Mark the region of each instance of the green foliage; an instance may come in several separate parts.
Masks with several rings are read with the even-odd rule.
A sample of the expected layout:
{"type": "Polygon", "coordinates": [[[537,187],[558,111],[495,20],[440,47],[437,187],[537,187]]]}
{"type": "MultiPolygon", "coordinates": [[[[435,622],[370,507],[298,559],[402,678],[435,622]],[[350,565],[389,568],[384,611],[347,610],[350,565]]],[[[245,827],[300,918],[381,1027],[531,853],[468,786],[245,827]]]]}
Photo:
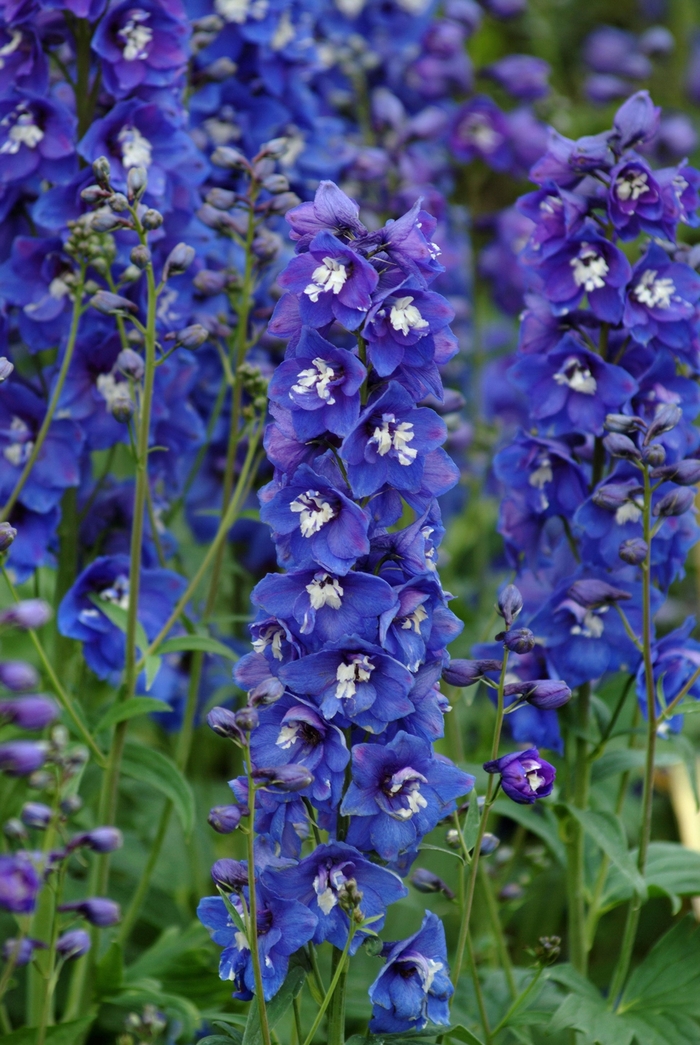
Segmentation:
{"type": "Polygon", "coordinates": [[[129,742],[126,746],[124,753],[122,767],[125,774],[156,789],[172,802],[186,835],[190,834],[193,828],[195,812],[194,798],[190,784],[171,759],[162,753],[134,742],[129,742]]]}
{"type": "MultiPolygon", "coordinates": [[[[285,1015],[291,1006],[294,998],[298,996],[304,984],[306,976],[306,970],[302,965],[293,963],[282,986],[275,996],[267,1005],[268,1020],[270,1028],[274,1028],[285,1015]]],[[[252,1004],[250,1008],[241,1045],[262,1045],[263,1040],[257,1004],[252,1004]]]]}

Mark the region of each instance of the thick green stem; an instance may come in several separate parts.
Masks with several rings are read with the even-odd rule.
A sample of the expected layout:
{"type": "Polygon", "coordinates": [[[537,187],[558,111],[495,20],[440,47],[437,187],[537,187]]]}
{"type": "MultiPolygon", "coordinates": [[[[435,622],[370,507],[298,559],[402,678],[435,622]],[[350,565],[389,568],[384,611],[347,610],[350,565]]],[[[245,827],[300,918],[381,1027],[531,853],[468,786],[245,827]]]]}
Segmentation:
{"type": "MultiPolygon", "coordinates": [[[[638,870],[644,875],[651,833],[653,802],[655,757],[658,727],[652,657],[651,565],[652,521],[652,493],[648,470],[644,468],[644,495],[643,534],[647,547],[647,555],[642,567],[643,605],[643,661],[644,665],[647,721],[647,736],[638,857],[638,870]]],[[[642,904],[642,897],[636,894],[630,902],[619,959],[610,988],[610,1003],[616,1005],[627,978],[636,936],[642,904]]]]}
{"type": "Polygon", "coordinates": [[[342,976],[346,974],[345,968],[350,947],[355,931],[356,926],[351,917],[348,937],[330,984],[310,1031],[305,1040],[303,1045],[311,1045],[315,1034],[320,1024],[342,976]]]}
{"type": "Polygon", "coordinates": [[[67,343],[57,380],[49,402],[45,416],[26,462],[13,490],[0,513],[0,521],[7,520],[19,497],[40,454],[58,405],[68,373],[74,352],[80,321],[83,312],[82,303],[85,278],[85,266],[81,264],[79,277],[75,288],[70,329],[67,343]]]}
{"type": "Polygon", "coordinates": [[[515,999],[517,995],[517,990],[513,974],[513,968],[501,922],[498,906],[491,882],[483,864],[479,865],[479,879],[484,896],[487,915],[496,947],[499,962],[503,971],[511,998],[515,999]]]}
{"type": "MultiPolygon", "coordinates": [[[[461,922],[452,980],[453,984],[457,986],[463,963],[465,950],[468,941],[470,921],[479,864],[481,846],[486,829],[488,815],[496,793],[495,776],[490,774],[476,841],[474,845],[468,884],[465,893],[465,899],[461,915],[461,922]]],[[[496,722],[492,741],[491,761],[497,759],[504,716],[504,690],[508,659],[508,650],[504,649],[498,689],[496,722]]],[[[472,801],[476,800],[475,792],[472,797],[472,801]]],[[[466,867],[462,873],[466,874],[466,867]]],[[[465,859],[469,854],[465,853],[465,859]]]]}
{"type": "MultiPolygon", "coordinates": [[[[45,1002],[46,985],[52,972],[53,962],[48,949],[37,950],[34,961],[29,965],[27,972],[26,1021],[29,1027],[36,1027],[40,1025],[45,1002]]],[[[30,921],[29,938],[40,941],[50,947],[53,937],[55,918],[56,897],[51,883],[47,883],[40,891],[35,911],[30,921]]],[[[57,788],[53,804],[53,815],[44,835],[42,849],[42,860],[47,860],[57,841],[57,809],[59,797],[57,788]]]]}
{"type": "Polygon", "coordinates": [[[249,797],[249,828],[247,838],[248,872],[249,876],[249,913],[248,938],[253,966],[255,986],[255,993],[257,1004],[263,1045],[271,1045],[270,1029],[268,1023],[258,944],[257,927],[257,902],[255,876],[255,858],[254,849],[255,833],[254,829],[255,813],[255,784],[252,777],[252,768],[249,750],[246,757],[249,797]]]}
{"type": "Polygon", "coordinates": [[[342,957],[343,953],[338,948],[334,947],[332,968],[334,973],[338,963],[342,963],[343,967],[330,1003],[328,1021],[327,1036],[327,1045],[344,1045],[345,1039],[345,1010],[348,964],[342,957]]]}
{"type": "MultiPolygon", "coordinates": [[[[569,838],[567,848],[568,863],[567,876],[569,946],[569,957],[575,969],[585,975],[588,955],[586,925],[585,882],[585,838],[582,826],[572,816],[568,823],[569,838]]],[[[590,780],[590,764],[587,736],[589,723],[591,690],[590,683],[584,683],[579,689],[577,716],[577,734],[575,744],[575,772],[573,802],[578,809],[587,809],[590,780]]]]}

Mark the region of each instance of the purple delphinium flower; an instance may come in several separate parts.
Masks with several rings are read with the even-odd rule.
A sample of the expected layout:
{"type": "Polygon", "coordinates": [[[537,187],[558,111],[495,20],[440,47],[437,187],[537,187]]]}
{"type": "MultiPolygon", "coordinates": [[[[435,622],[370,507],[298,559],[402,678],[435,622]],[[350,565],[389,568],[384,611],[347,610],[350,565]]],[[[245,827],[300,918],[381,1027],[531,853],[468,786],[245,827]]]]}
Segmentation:
{"type": "MultiPolygon", "coordinates": [[[[277,871],[272,869],[265,872],[262,880],[275,893],[284,898],[301,902],[317,917],[313,941],[317,946],[327,940],[342,950],[347,940],[349,925],[349,915],[340,904],[347,881],[353,880],[362,894],[360,912],[364,918],[377,918],[371,923],[374,931],[380,931],[383,925],[387,907],[407,895],[407,889],[395,873],[369,861],[355,847],[337,841],[319,846],[295,867],[277,871]]],[[[366,934],[357,932],[351,945],[350,954],[355,953],[366,934]]]]}
{"type": "Polygon", "coordinates": [[[451,149],[456,158],[464,162],[468,162],[476,158],[481,159],[497,171],[508,171],[512,162],[512,151],[509,139],[509,127],[505,115],[491,99],[486,96],[476,96],[461,107],[455,115],[450,138],[451,149]]]}
{"type": "Polygon", "coordinates": [[[608,213],[613,224],[622,239],[634,239],[643,231],[657,235],[665,233],[662,220],[664,210],[661,189],[647,163],[640,158],[632,156],[626,158],[610,172],[610,187],[608,197],[608,213]]]}
{"type": "Polygon", "coordinates": [[[102,75],[106,89],[116,98],[122,98],[145,88],[168,87],[184,70],[188,58],[183,39],[187,36],[187,21],[175,2],[167,6],[154,0],[125,0],[111,8],[99,24],[92,41],[91,47],[101,59],[102,75]]]}
{"type": "MultiPolygon", "coordinates": [[[[700,643],[690,637],[696,626],[695,616],[690,616],[680,627],[675,629],[653,644],[651,656],[653,668],[654,689],[657,715],[663,710],[658,695],[661,689],[666,706],[676,698],[700,666],[700,643]]],[[[646,716],[648,712],[645,667],[641,661],[636,678],[637,696],[642,713],[646,716]]],[[[672,715],[661,728],[665,731],[679,732],[683,723],[683,715],[672,715]]],[[[687,700],[700,700],[700,680],[696,680],[690,687],[687,694],[687,700]]]]}
{"type": "MultiPolygon", "coordinates": [[[[288,968],[290,956],[313,937],[317,921],[316,915],[297,900],[279,897],[261,881],[255,885],[257,900],[257,939],[260,956],[264,996],[269,1001],[281,986],[288,968]]],[[[234,997],[249,1001],[253,997],[255,984],[250,947],[244,933],[233,920],[222,897],[204,897],[197,908],[197,916],[209,931],[214,942],[223,948],[220,963],[219,974],[221,979],[230,980],[235,988],[234,997]]],[[[229,900],[242,916],[243,910],[240,897],[232,893],[229,900]]],[[[247,900],[248,890],[247,886],[242,892],[247,900]]]]}
{"type": "Polygon", "coordinates": [[[37,895],[41,886],[41,882],[38,872],[28,855],[24,853],[19,853],[12,855],[0,855],[0,906],[16,914],[28,914],[34,911],[37,895]]]}
{"type": "Polygon", "coordinates": [[[20,740],[12,740],[5,743],[0,744],[0,770],[12,776],[28,776],[42,766],[45,762],[48,750],[48,744],[40,741],[20,740]]]}
{"type": "Polygon", "coordinates": [[[549,89],[548,78],[551,68],[545,60],[530,55],[520,54],[510,54],[486,67],[483,74],[490,77],[514,98],[525,101],[533,101],[547,96],[549,89]]]}
{"type": "Polygon", "coordinates": [[[552,791],[556,774],[554,767],[541,758],[536,748],[530,748],[525,751],[511,753],[484,764],[484,768],[487,773],[500,774],[500,783],[506,795],[519,804],[531,804],[540,798],[547,797],[552,791]]]}
{"type": "Polygon", "coordinates": [[[370,1031],[377,1033],[387,1033],[420,1030],[428,1023],[443,1025],[449,1024],[449,1000],[454,992],[450,979],[444,928],[439,918],[432,912],[426,912],[420,929],[406,939],[395,943],[385,944],[382,952],[387,962],[368,991],[373,1007],[370,1031]]]}
{"type": "Polygon", "coordinates": [[[375,850],[383,859],[391,860],[414,847],[418,839],[434,828],[439,820],[450,811],[456,798],[469,792],[474,785],[474,778],[460,770],[446,759],[435,755],[426,741],[402,731],[386,747],[378,744],[361,744],[354,747],[352,753],[352,781],[341,805],[341,813],[351,817],[347,841],[363,851],[375,850]]]}
{"type": "Polygon", "coordinates": [[[0,699],[0,720],[12,723],[23,729],[30,730],[41,730],[58,718],[59,710],[54,700],[47,696],[39,695],[33,696],[27,695],[14,697],[10,699],[0,699]]]}
{"type": "Polygon", "coordinates": [[[368,358],[379,376],[390,376],[409,354],[432,360],[434,353],[434,342],[428,338],[447,326],[454,317],[454,310],[442,295],[411,286],[409,281],[397,290],[381,299],[368,314],[364,335],[368,343],[368,358]]]}
{"type": "Polygon", "coordinates": [[[76,117],[63,105],[39,94],[16,92],[0,100],[0,182],[4,185],[36,179],[46,178],[59,183],[68,181],[75,170],[75,139],[76,117]]]}
{"type": "Polygon", "coordinates": [[[623,319],[625,327],[629,329],[637,341],[645,344],[652,341],[676,350],[692,339],[694,318],[697,304],[700,299],[700,276],[687,265],[671,261],[665,251],[653,242],[632,272],[623,319]]]}
{"type": "Polygon", "coordinates": [[[556,313],[566,314],[578,306],[585,296],[594,315],[602,321],[616,323],[621,319],[624,301],[624,291],[630,276],[630,266],[624,254],[601,235],[591,223],[585,223],[579,231],[570,236],[560,251],[542,260],[537,270],[542,282],[542,290],[556,313]]]}

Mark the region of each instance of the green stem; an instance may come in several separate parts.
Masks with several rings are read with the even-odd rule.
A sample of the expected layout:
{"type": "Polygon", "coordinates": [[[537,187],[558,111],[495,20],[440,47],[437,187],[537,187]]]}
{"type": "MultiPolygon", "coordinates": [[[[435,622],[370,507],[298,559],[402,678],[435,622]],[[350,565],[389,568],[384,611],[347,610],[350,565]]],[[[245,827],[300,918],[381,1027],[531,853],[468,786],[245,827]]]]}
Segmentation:
{"type": "Polygon", "coordinates": [[[333,967],[334,971],[338,962],[342,963],[343,967],[335,990],[333,994],[329,1010],[327,1034],[327,1045],[344,1045],[345,1037],[345,1008],[348,966],[348,962],[342,959],[342,953],[339,948],[333,947],[333,967]]]}
{"type": "MultiPolygon", "coordinates": [[[[569,941],[569,957],[575,969],[585,975],[587,965],[585,886],[585,838],[582,826],[572,816],[568,822],[569,838],[567,846],[568,864],[567,882],[569,941]]],[[[589,723],[591,690],[590,683],[584,683],[579,689],[577,716],[577,734],[575,744],[575,773],[573,803],[578,809],[586,809],[588,804],[591,765],[586,737],[589,723]]]]}
{"type": "Polygon", "coordinates": [[[257,931],[257,902],[255,876],[255,858],[254,849],[255,833],[254,829],[255,813],[255,785],[252,775],[252,766],[249,749],[246,756],[246,767],[248,780],[249,798],[249,828],[247,839],[249,882],[249,916],[248,935],[254,974],[256,997],[263,1045],[271,1045],[270,1029],[268,1023],[259,953],[257,931]]]}
{"type": "MultiPolygon", "coordinates": [[[[480,819],[478,834],[474,847],[469,877],[461,919],[460,929],[452,979],[453,985],[457,985],[461,971],[469,933],[469,927],[479,864],[481,846],[486,829],[488,815],[496,795],[495,776],[490,774],[488,783],[483,812],[480,819]]],[[[504,690],[508,659],[508,650],[504,649],[498,688],[496,724],[494,730],[491,752],[491,761],[497,759],[504,716],[504,690]]],[[[477,800],[475,792],[471,801],[477,800]]],[[[462,873],[466,874],[466,867],[462,873]]]]}
{"type": "MultiPolygon", "coordinates": [[[[89,731],[78,714],[69,696],[60,683],[39,638],[34,629],[28,629],[28,634],[40,659],[43,668],[59,701],[66,712],[70,717],[77,730],[91,750],[97,762],[103,769],[106,765],[105,758],[89,731]]],[[[21,601],[3,563],[0,569],[12,597],[17,604],[21,601]]]]}
{"type": "Polygon", "coordinates": [[[467,955],[472,975],[476,998],[483,1030],[484,1032],[485,1045],[491,1045],[492,1036],[480,981],[470,932],[467,932],[466,943],[467,955]]]}
{"type": "MultiPolygon", "coordinates": [[[[27,969],[26,1023],[30,1027],[40,1026],[45,1002],[46,985],[52,972],[53,964],[49,950],[36,951],[34,960],[27,969]]],[[[55,921],[55,895],[51,884],[45,884],[39,894],[36,907],[30,923],[29,936],[33,939],[49,945],[52,941],[55,921]]],[[[53,802],[53,815],[45,831],[42,846],[42,861],[47,859],[57,840],[57,810],[59,799],[59,790],[57,786],[53,802]]]]}
{"type": "Polygon", "coordinates": [[[492,1032],[494,1036],[507,1025],[510,1019],[521,1009],[525,1002],[532,992],[540,979],[543,969],[539,967],[533,978],[523,992],[517,996],[504,1016],[492,1032]]]}
{"type": "Polygon", "coordinates": [[[345,966],[351,943],[355,933],[356,926],[351,917],[347,940],[336,968],[327,992],[317,1014],[311,1029],[304,1042],[304,1045],[311,1045],[314,1036],[321,1022],[341,978],[345,971],[345,966]]]}
{"type": "MultiPolygon", "coordinates": [[[[78,546],[77,488],[69,488],[64,494],[61,505],[61,521],[59,527],[59,551],[54,593],[54,613],[56,614],[63,597],[72,585],[77,574],[78,546]]],[[[61,635],[56,624],[54,635],[53,652],[55,664],[66,665],[77,645],[74,640],[61,635]]]]}
{"type": "Polygon", "coordinates": [[[503,971],[511,998],[515,999],[517,995],[517,990],[513,974],[513,968],[501,922],[498,906],[491,882],[483,864],[479,865],[479,879],[484,894],[486,910],[497,951],[500,965],[503,971]]]}
{"type": "MultiPolygon", "coordinates": [[[[642,567],[643,607],[643,657],[645,677],[647,724],[647,737],[638,859],[637,863],[640,874],[644,875],[651,833],[654,783],[654,768],[658,726],[652,657],[651,563],[652,494],[648,470],[644,468],[644,492],[643,537],[647,545],[647,555],[642,567]]],[[[616,1005],[626,982],[637,932],[642,903],[642,897],[636,894],[630,901],[619,960],[612,981],[609,994],[611,1005],[616,1005]]]]}
{"type": "Polygon", "coordinates": [[[21,493],[42,449],[60,399],[73,356],[82,312],[82,303],[85,278],[85,265],[81,263],[78,281],[75,288],[70,329],[68,340],[56,383],[48,405],[47,411],[29,456],[11,494],[0,513],[0,521],[7,520],[21,493]]]}
{"type": "Polygon", "coordinates": [[[27,934],[26,928],[21,928],[19,933],[16,939],[14,947],[6,961],[5,967],[0,978],[0,1002],[3,998],[8,989],[20,952],[22,943],[27,934]]]}
{"type": "Polygon", "coordinates": [[[53,1000],[59,969],[56,968],[56,946],[58,935],[58,919],[56,909],[56,901],[62,892],[63,879],[65,874],[65,866],[58,873],[58,883],[54,900],[50,939],[47,958],[47,967],[48,973],[44,987],[44,995],[38,1032],[35,1045],[44,1045],[48,1026],[53,1023],[53,1000]]]}

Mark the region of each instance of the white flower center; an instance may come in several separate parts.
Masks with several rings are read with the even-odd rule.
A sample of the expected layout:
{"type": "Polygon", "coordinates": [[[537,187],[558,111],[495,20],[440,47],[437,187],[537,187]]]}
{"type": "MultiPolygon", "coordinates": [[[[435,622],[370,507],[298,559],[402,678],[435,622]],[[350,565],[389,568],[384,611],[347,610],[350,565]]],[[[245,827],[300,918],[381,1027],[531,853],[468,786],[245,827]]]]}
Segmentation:
{"type": "Polygon", "coordinates": [[[588,395],[594,395],[597,389],[597,383],[589,368],[575,357],[569,357],[560,369],[554,376],[554,381],[561,385],[566,384],[574,391],[588,395]]]}
{"type": "Polygon", "coordinates": [[[657,271],[649,269],[644,272],[640,281],[634,289],[635,296],[639,302],[651,308],[656,307],[662,309],[666,309],[670,307],[673,296],[676,290],[673,280],[667,277],[657,278],[657,271]]]}
{"type": "Polygon", "coordinates": [[[407,445],[413,440],[415,435],[412,424],[408,422],[397,423],[394,414],[382,414],[382,425],[375,428],[373,435],[369,441],[375,443],[379,455],[384,456],[392,450],[395,452],[400,464],[406,466],[412,464],[417,457],[418,451],[407,445]]]}
{"type": "Polygon", "coordinates": [[[318,301],[320,294],[330,291],[337,295],[347,281],[348,275],[346,266],[332,257],[325,257],[322,264],[315,269],[312,274],[312,282],[307,285],[304,292],[314,303],[318,301]]]}
{"type": "Polygon", "coordinates": [[[291,511],[300,515],[299,523],[301,532],[304,537],[309,538],[320,531],[322,527],[336,516],[336,510],[327,502],[322,500],[319,491],[308,490],[289,504],[291,511]]]}
{"type": "Polygon", "coordinates": [[[533,792],[538,791],[545,783],[545,778],[538,773],[538,770],[541,769],[541,764],[533,759],[529,759],[522,762],[523,771],[533,792]]]}
{"type": "Polygon", "coordinates": [[[416,634],[420,634],[420,624],[428,618],[428,614],[423,605],[418,605],[413,612],[402,619],[401,626],[403,630],[408,630],[413,629],[416,634]]]}
{"type": "Polygon", "coordinates": [[[580,624],[577,624],[571,627],[570,632],[573,635],[580,635],[586,638],[600,638],[604,631],[604,622],[602,618],[599,614],[607,611],[608,607],[601,607],[598,614],[591,610],[586,611],[580,624]]]}
{"type": "Polygon", "coordinates": [[[280,746],[284,750],[289,749],[295,742],[297,738],[299,730],[299,723],[284,725],[281,728],[276,741],[276,746],[280,746]]]}
{"type": "Polygon", "coordinates": [[[638,523],[642,516],[642,509],[635,504],[632,500],[628,500],[615,511],[615,522],[619,525],[623,525],[629,522],[638,523]]]}
{"type": "Polygon", "coordinates": [[[340,700],[351,698],[356,694],[357,683],[368,682],[375,667],[367,655],[354,657],[350,662],[342,662],[337,666],[336,677],[338,683],[335,693],[336,698],[340,700]]]}
{"type": "Polygon", "coordinates": [[[335,372],[321,357],[313,359],[313,367],[299,372],[297,376],[297,382],[291,389],[298,394],[306,394],[314,390],[319,397],[329,405],[334,405],[336,401],[332,395],[329,386],[336,376],[335,372]]]}
{"type": "Polygon", "coordinates": [[[472,114],[468,119],[466,126],[460,127],[460,136],[485,153],[489,153],[495,150],[500,141],[502,136],[495,130],[491,124],[478,114],[472,114]]]}
{"type": "Polygon", "coordinates": [[[609,266],[603,257],[592,247],[583,242],[578,255],[570,260],[570,265],[573,270],[574,281],[578,287],[583,286],[586,292],[590,292],[605,286],[605,276],[609,271],[609,266]]]}
{"type": "Polygon", "coordinates": [[[152,144],[140,132],[137,128],[130,126],[125,126],[119,131],[118,140],[122,148],[122,163],[125,169],[136,167],[150,168],[152,160],[152,144]]]}
{"type": "Polygon", "coordinates": [[[13,441],[3,449],[3,455],[9,463],[17,467],[25,464],[33,451],[34,441],[29,438],[30,430],[26,423],[17,416],[13,416],[10,425],[10,437],[13,441]]]}
{"type": "Polygon", "coordinates": [[[426,777],[409,767],[408,767],[394,774],[385,789],[387,794],[393,797],[400,793],[402,798],[406,800],[407,805],[392,809],[391,815],[396,819],[407,820],[422,809],[427,807],[427,801],[420,792],[421,782],[427,783],[426,777]]]}
{"type": "Polygon", "coordinates": [[[253,648],[256,653],[262,654],[267,647],[271,646],[274,660],[283,660],[282,647],[282,643],[285,634],[282,628],[276,625],[272,625],[260,632],[257,638],[253,640],[252,644],[253,648]]]}
{"type": "Polygon", "coordinates": [[[342,14],[349,18],[353,18],[357,17],[364,7],[366,0],[335,0],[335,5],[342,14]]]}
{"type": "Polygon", "coordinates": [[[288,11],[284,11],[279,20],[271,41],[271,47],[273,51],[278,51],[282,49],[295,38],[295,31],[288,11]]]}
{"type": "Polygon", "coordinates": [[[305,588],[310,597],[311,607],[316,610],[328,606],[336,610],[340,608],[344,591],[339,581],[327,573],[319,573],[305,588]]]}
{"type": "Polygon", "coordinates": [[[254,19],[259,21],[263,19],[267,13],[269,4],[267,0],[231,0],[215,0],[214,6],[217,13],[228,22],[244,24],[249,15],[254,19]]]}
{"type": "Polygon", "coordinates": [[[618,178],[614,189],[619,200],[625,202],[631,199],[635,201],[648,189],[648,177],[646,172],[629,172],[625,175],[618,178]]]}
{"type": "Polygon", "coordinates": [[[118,575],[113,582],[112,586],[102,590],[99,594],[99,598],[104,601],[109,602],[119,607],[124,610],[128,610],[129,606],[129,580],[127,576],[123,575],[118,575]]]}
{"type": "Polygon", "coordinates": [[[435,977],[438,972],[444,968],[444,963],[429,958],[425,958],[423,963],[417,965],[418,970],[421,980],[424,993],[428,994],[431,988],[435,977]]]}
{"type": "Polygon", "coordinates": [[[402,332],[406,336],[411,329],[416,329],[421,330],[429,327],[429,323],[422,317],[420,312],[416,306],[412,304],[414,299],[411,295],[397,299],[391,308],[390,315],[390,321],[394,330],[402,332]]]}
{"type": "Polygon", "coordinates": [[[7,127],[7,138],[0,148],[0,154],[11,155],[16,155],[22,145],[34,150],[44,137],[44,131],[34,123],[32,114],[28,111],[26,103],[22,102],[0,121],[0,127],[7,127]]]}
{"type": "Polygon", "coordinates": [[[0,48],[0,69],[4,68],[5,64],[4,59],[15,52],[18,48],[22,40],[22,32],[19,30],[11,30],[11,37],[9,41],[0,48]]]}
{"type": "Polygon", "coordinates": [[[126,61],[145,60],[148,56],[148,46],[153,37],[153,31],[143,23],[149,19],[150,14],[140,9],[133,9],[129,14],[129,19],[117,34],[124,41],[123,56],[126,61]]]}
{"type": "Polygon", "coordinates": [[[545,485],[553,481],[553,473],[549,457],[546,454],[539,457],[537,468],[530,473],[528,481],[530,485],[537,489],[542,490],[545,485]]]}

